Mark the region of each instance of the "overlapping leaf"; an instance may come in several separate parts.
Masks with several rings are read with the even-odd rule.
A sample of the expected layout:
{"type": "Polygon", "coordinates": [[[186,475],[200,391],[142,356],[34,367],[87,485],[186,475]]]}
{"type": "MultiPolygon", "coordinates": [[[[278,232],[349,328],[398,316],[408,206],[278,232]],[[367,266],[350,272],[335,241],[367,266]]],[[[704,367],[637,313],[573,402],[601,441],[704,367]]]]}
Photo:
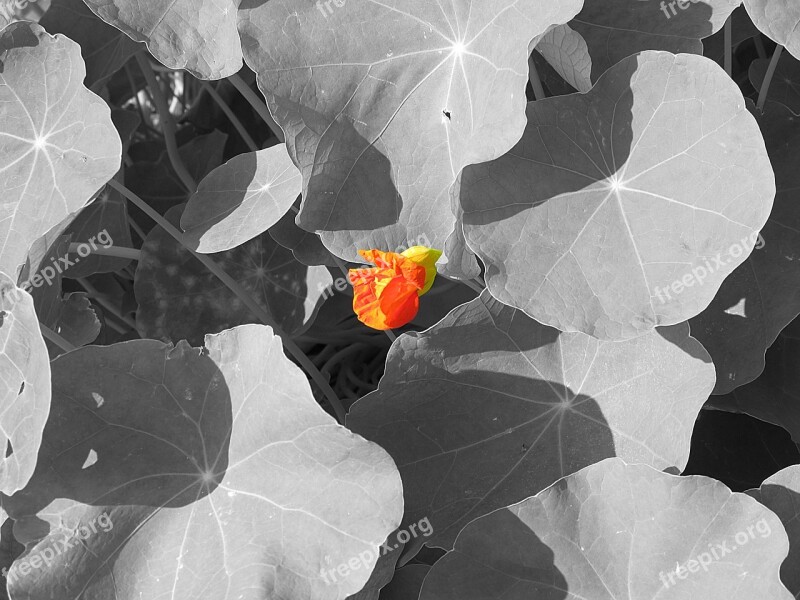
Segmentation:
{"type": "Polygon", "coordinates": [[[105,81],[121,68],[135,53],[143,48],[117,29],[108,25],[93,14],[82,0],[52,0],[49,7],[39,22],[51,34],[62,33],[81,46],[81,52],[86,65],[86,85],[94,90],[99,90],[105,81]]]}
{"type": "Polygon", "coordinates": [[[206,347],[199,350],[183,342],[174,347],[152,340],[138,340],[107,347],[89,347],[67,354],[53,362],[54,400],[38,469],[28,486],[3,504],[16,522],[15,535],[28,543],[24,560],[67,539],[68,544],[51,564],[28,572],[12,569],[11,596],[35,600],[56,597],[212,599],[218,600],[278,598],[301,600],[340,600],[364,586],[375,561],[328,586],[321,573],[365,552],[377,555],[379,545],[397,525],[402,513],[402,487],[395,467],[386,452],[337,425],[315,402],[304,374],[284,357],[280,340],[265,326],[249,325],[206,338],[206,347]],[[104,512],[111,524],[81,540],[75,535],[104,512]]]}
{"type": "MultiPolygon", "coordinates": [[[[188,0],[86,0],[86,4],[95,14],[136,41],[147,43],[148,50],[163,64],[174,69],[184,69],[201,79],[220,79],[238,72],[242,66],[242,50],[237,27],[239,1],[225,0],[221,2],[188,0]]],[[[259,0],[255,5],[269,1],[259,0]]]]}
{"type": "Polygon", "coordinates": [[[14,451],[10,454],[6,450],[0,460],[0,493],[11,494],[24,487],[34,472],[43,432],[49,411],[51,396],[49,359],[46,346],[39,329],[38,321],[31,296],[19,287],[4,273],[0,273],[0,432],[0,447],[14,451]]]}
{"type": "Polygon", "coordinates": [[[517,146],[498,160],[465,168],[454,191],[462,201],[466,241],[487,265],[486,280],[492,295],[563,331],[580,331],[605,339],[629,339],[658,326],[678,323],[698,314],[710,303],[723,280],[747,257],[771,209],[775,190],[774,177],[758,126],[747,110],[739,89],[714,62],[699,56],[648,51],[624,60],[605,73],[589,93],[547,99],[528,104],[528,127],[517,146]]]}
{"type": "Polygon", "coordinates": [[[779,580],[779,567],[788,550],[787,535],[775,514],[744,494],[733,493],[719,481],[704,477],[683,478],[662,473],[643,465],[628,465],[617,459],[609,459],[569,476],[531,498],[473,521],[459,534],[455,549],[435,564],[424,581],[420,600],[464,600],[549,598],[607,600],[695,599],[712,600],[792,600],[792,596],[779,580]]]}
{"type": "MultiPolygon", "coordinates": [[[[126,168],[126,184],[129,189],[144,199],[152,207],[163,215],[171,208],[186,201],[188,197],[186,189],[174,170],[163,143],[146,143],[132,146],[130,155],[135,160],[134,164],[126,168]],[[158,155],[157,160],[152,160],[152,155],[158,155]]],[[[195,181],[199,181],[222,164],[227,135],[215,129],[212,133],[196,136],[179,148],[179,154],[187,169],[195,181]]],[[[130,212],[136,218],[141,218],[141,214],[135,209],[130,212]]]]}
{"type": "Polygon", "coordinates": [[[300,173],[293,165],[287,153],[285,144],[280,144],[260,151],[239,155],[213,171],[201,182],[196,193],[191,197],[181,218],[181,227],[197,245],[195,250],[202,253],[211,253],[229,250],[259,235],[277,223],[290,208],[301,191],[302,183],[300,173]]]}
{"type": "Polygon", "coordinates": [[[800,563],[800,464],[782,470],[764,481],[760,488],[746,492],[778,515],[789,537],[790,549],[789,554],[781,567],[781,579],[788,589],[795,594],[795,598],[800,598],[800,571],[797,567],[800,563]]]}
{"type": "Polygon", "coordinates": [[[587,92],[592,86],[591,76],[592,68],[592,62],[586,42],[579,33],[573,30],[567,25],[560,25],[547,32],[537,44],[536,49],[548,62],[565,81],[581,92],[587,92]]]}
{"type": "MultiPolygon", "coordinates": [[[[298,261],[308,266],[324,265],[331,267],[337,267],[337,260],[322,243],[318,235],[300,228],[295,222],[296,212],[289,210],[268,230],[271,237],[282,246],[290,250],[298,261]]],[[[299,208],[300,199],[299,195],[293,206],[299,208]]]]}
{"type": "Polygon", "coordinates": [[[392,347],[379,389],[355,403],[348,418],[348,427],[385,447],[399,466],[406,492],[406,524],[428,516],[434,531],[429,544],[449,547],[458,532],[468,521],[547,487],[559,478],[612,455],[662,468],[686,466],[693,422],[714,385],[713,365],[699,343],[688,335],[687,325],[653,331],[628,342],[604,342],[580,333],[562,333],[484,295],[453,310],[446,318],[424,333],[401,336],[392,347]]]}
{"type": "Polygon", "coordinates": [[[390,583],[381,591],[380,600],[402,600],[415,599],[419,598],[420,593],[424,580],[430,569],[429,565],[419,564],[411,564],[398,570],[390,583]]]}
{"type": "Polygon", "coordinates": [[[88,202],[119,168],[121,155],[121,142],[110,118],[109,108],[102,100],[83,86],[85,69],[78,45],[63,36],[51,37],[37,24],[19,21],[0,32],[0,157],[0,193],[4,209],[0,219],[0,270],[15,276],[34,241],[67,216],[88,202]]]}
{"type": "Polygon", "coordinates": [[[258,83],[278,124],[285,131],[288,150],[303,176],[303,203],[297,224],[310,231],[321,232],[325,244],[340,257],[357,261],[357,248],[393,250],[425,235],[431,246],[442,249],[455,224],[447,193],[459,171],[467,164],[493,159],[509,149],[523,132],[528,45],[552,25],[566,22],[580,10],[581,0],[498,0],[456,0],[440,3],[423,0],[392,0],[385,2],[300,3],[295,0],[272,0],[249,11],[240,26],[245,57],[258,76],[258,83]]]}
{"type": "MultiPolygon", "coordinates": [[[[784,54],[780,58],[768,91],[770,100],[783,104],[795,115],[800,114],[800,61],[784,54]]],[[[755,89],[760,90],[771,59],[757,59],[752,62],[749,68],[749,80],[755,89]]]]}
{"type": "MultiPolygon", "coordinates": [[[[730,18],[731,24],[731,49],[734,56],[737,48],[742,42],[759,35],[759,31],[752,22],[745,8],[741,5],[733,11],[730,18]]],[[[724,67],[726,50],[725,33],[723,29],[711,36],[703,39],[703,55],[713,60],[724,67]]]]}
{"type": "MultiPolygon", "coordinates": [[[[62,294],[62,271],[65,270],[63,260],[80,260],[80,257],[69,258],[69,249],[70,237],[60,236],[52,245],[32,276],[22,285],[32,296],[37,317],[40,323],[48,327],[67,341],[78,348],[94,341],[100,332],[101,324],[85,293],[76,293],[62,294]]],[[[64,352],[63,348],[47,340],[48,355],[53,358],[64,352]]]]}
{"type": "MultiPolygon", "coordinates": [[[[206,333],[215,333],[233,326],[254,322],[258,319],[243,302],[185,248],[161,228],[156,226],[149,234],[143,246],[134,286],[139,307],[136,318],[137,328],[143,337],[174,341],[184,339],[198,344],[206,333]]],[[[277,244],[266,232],[256,238],[229,251],[210,255],[260,305],[275,319],[276,324],[289,333],[297,332],[312,318],[333,278],[325,267],[307,267],[295,260],[291,252],[277,244]]],[[[176,225],[183,207],[175,207],[165,217],[176,225]]]]}
{"type": "Polygon", "coordinates": [[[734,9],[741,4],[740,0],[685,0],[683,8],[673,2],[643,2],[639,0],[585,0],[581,11],[569,25],[586,40],[592,60],[592,82],[596,80],[613,65],[632,54],[646,50],[665,50],[676,54],[680,52],[703,54],[703,44],[699,41],[721,29],[734,9]]]}
{"type": "Polygon", "coordinates": [[[800,5],[794,0],[742,0],[753,22],[760,31],[777,43],[786,47],[796,58],[800,59],[800,5]]]}
{"type": "Polygon", "coordinates": [[[82,257],[72,252],[71,261],[75,263],[67,269],[67,276],[71,278],[86,277],[95,273],[112,272],[122,269],[131,263],[131,259],[95,254],[94,250],[103,245],[108,246],[112,245],[124,248],[131,248],[133,244],[131,237],[126,200],[119,192],[107,186],[94,201],[79,213],[64,233],[71,235],[73,242],[84,245],[81,249],[82,257]]]}
{"type": "Polygon", "coordinates": [[[800,185],[800,171],[797,167],[797,158],[800,151],[800,122],[787,107],[768,101],[763,115],[758,113],[750,101],[750,108],[755,114],[762,131],[776,179],[777,193],[772,211],[756,245],[758,249],[726,279],[710,305],[690,322],[693,334],[709,352],[717,369],[716,394],[724,394],[755,379],[764,369],[764,354],[776,337],[800,312],[800,271],[796,265],[800,254],[800,206],[797,201],[797,190],[800,185]]]}
{"type": "MultiPolygon", "coordinates": [[[[729,394],[712,397],[709,402],[715,408],[735,412],[741,412],[784,428],[789,432],[796,443],[800,443],[800,368],[800,340],[784,335],[780,335],[769,350],[770,359],[765,370],[755,381],[734,390],[729,394]]],[[[763,358],[760,363],[763,369],[763,358]]]]}
{"type": "Polygon", "coordinates": [[[703,48],[700,40],[721,29],[733,10],[741,4],[741,0],[685,0],[682,8],[674,2],[630,0],[585,0],[583,9],[569,25],[586,40],[591,58],[592,81],[596,81],[605,71],[624,58],[645,50],[661,50],[676,53],[687,53],[702,54],[703,48]]]}

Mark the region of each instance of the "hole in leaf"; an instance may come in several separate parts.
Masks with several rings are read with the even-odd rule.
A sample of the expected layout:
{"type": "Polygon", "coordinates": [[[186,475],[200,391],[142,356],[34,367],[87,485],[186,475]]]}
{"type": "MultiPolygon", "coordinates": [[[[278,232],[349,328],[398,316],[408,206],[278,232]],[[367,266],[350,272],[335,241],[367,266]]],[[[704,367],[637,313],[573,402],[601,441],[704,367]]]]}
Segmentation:
{"type": "Polygon", "coordinates": [[[10,440],[7,440],[7,445],[5,457],[7,458],[9,456],[13,454],[13,448],[10,440]]]}
{"type": "Polygon", "coordinates": [[[97,462],[98,458],[97,453],[94,449],[90,449],[90,450],[81,468],[85,469],[93,465],[97,462]]]}
{"type": "Polygon", "coordinates": [[[20,388],[18,392],[18,395],[20,395],[23,393],[25,386],[25,382],[23,381],[22,380],[20,388]]]}
{"type": "Polygon", "coordinates": [[[451,119],[451,114],[449,111],[445,110],[443,110],[443,113],[445,117],[449,120],[451,119]]]}

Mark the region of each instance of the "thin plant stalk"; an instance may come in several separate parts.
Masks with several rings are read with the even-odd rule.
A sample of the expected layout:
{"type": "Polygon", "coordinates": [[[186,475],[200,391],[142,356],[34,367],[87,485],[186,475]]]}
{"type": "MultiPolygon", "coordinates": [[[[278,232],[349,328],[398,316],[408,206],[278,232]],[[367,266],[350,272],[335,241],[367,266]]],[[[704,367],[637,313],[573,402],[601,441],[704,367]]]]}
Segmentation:
{"type": "Polygon", "coordinates": [[[538,73],[532,53],[529,57],[528,61],[530,82],[533,90],[535,99],[540,100],[546,98],[546,95],[543,88],[540,77],[538,73]]]}
{"type": "Polygon", "coordinates": [[[783,45],[778,45],[773,54],[760,89],[757,104],[757,109],[762,112],[767,98],[769,88],[775,72],[783,49],[783,45]]]}
{"type": "Polygon", "coordinates": [[[44,338],[50,341],[66,352],[67,352],[77,349],[74,345],[57,333],[42,323],[39,323],[41,332],[44,338]]]}
{"type": "Polygon", "coordinates": [[[150,89],[156,109],[159,115],[159,120],[163,133],[168,156],[173,168],[186,189],[191,193],[196,192],[197,184],[189,172],[179,154],[176,136],[177,129],[173,116],[170,111],[152,67],[144,53],[136,53],[136,59],[150,89]]]}
{"type": "MultiPolygon", "coordinates": [[[[92,248],[91,254],[134,260],[140,261],[141,251],[137,249],[114,246],[98,246],[92,248]]],[[[86,243],[71,243],[69,247],[69,253],[77,253],[81,247],[86,246],[86,243]]]]}
{"type": "Polygon", "coordinates": [[[215,88],[204,80],[201,85],[217,104],[248,146],[252,152],[257,152],[259,148],[242,123],[215,88]]]}
{"type": "Polygon", "coordinates": [[[726,21],[724,25],[724,69],[728,76],[732,78],[732,73],[733,69],[732,66],[733,58],[732,35],[732,14],[726,21]]]}
{"type": "Polygon", "coordinates": [[[278,125],[270,113],[266,104],[238,74],[233,74],[228,79],[253,108],[261,118],[270,128],[276,136],[282,142],[286,141],[282,130],[278,125]]]}

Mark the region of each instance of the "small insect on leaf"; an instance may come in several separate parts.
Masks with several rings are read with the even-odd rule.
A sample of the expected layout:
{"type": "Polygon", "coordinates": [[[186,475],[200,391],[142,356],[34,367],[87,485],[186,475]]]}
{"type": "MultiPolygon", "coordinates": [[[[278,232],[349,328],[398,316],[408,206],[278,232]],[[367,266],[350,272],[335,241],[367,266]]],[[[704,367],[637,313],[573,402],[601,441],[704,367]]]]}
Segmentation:
{"type": "Polygon", "coordinates": [[[400,327],[410,322],[417,314],[419,307],[419,297],[426,293],[432,286],[436,273],[435,263],[441,255],[442,251],[421,246],[414,246],[401,253],[385,252],[378,250],[359,250],[359,254],[366,260],[376,266],[372,268],[353,269],[349,270],[349,278],[354,290],[353,308],[360,321],[371,328],[385,330],[400,327]]]}

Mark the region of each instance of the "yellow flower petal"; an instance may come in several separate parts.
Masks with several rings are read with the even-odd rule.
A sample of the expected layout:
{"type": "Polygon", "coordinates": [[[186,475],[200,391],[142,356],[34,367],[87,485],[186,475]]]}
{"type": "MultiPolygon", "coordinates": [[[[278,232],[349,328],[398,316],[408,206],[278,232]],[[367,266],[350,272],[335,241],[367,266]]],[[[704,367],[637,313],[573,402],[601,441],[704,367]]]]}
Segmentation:
{"type": "Polygon", "coordinates": [[[420,297],[429,291],[433,284],[437,273],[435,263],[441,256],[443,251],[422,246],[413,246],[401,253],[401,255],[424,267],[426,275],[425,285],[419,292],[420,297]]]}

